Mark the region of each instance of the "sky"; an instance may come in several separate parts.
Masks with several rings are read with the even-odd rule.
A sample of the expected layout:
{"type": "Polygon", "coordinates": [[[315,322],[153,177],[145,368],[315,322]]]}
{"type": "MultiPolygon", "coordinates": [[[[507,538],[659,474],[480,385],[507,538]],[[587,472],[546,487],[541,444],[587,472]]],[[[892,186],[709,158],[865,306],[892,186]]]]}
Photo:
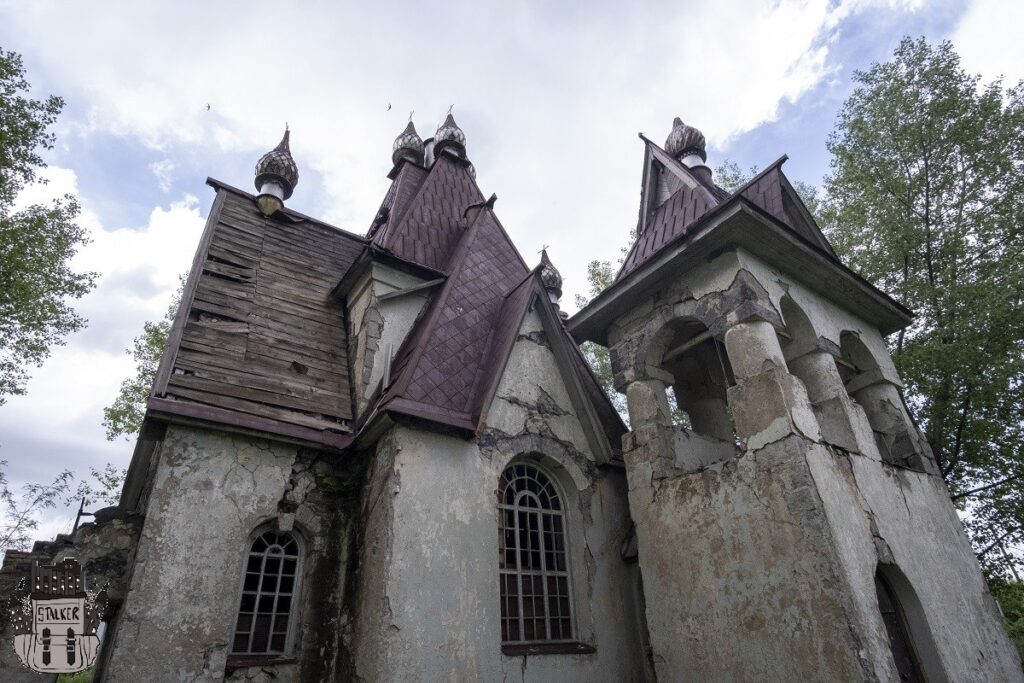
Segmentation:
{"type": "MultiPolygon", "coordinates": [[[[392,143],[411,115],[422,137],[430,136],[452,105],[484,195],[498,194],[496,211],[529,264],[544,245],[565,279],[565,307],[586,290],[586,265],[591,259],[615,260],[636,222],[643,148],[637,132],[663,141],[675,115],[704,131],[710,166],[731,160],[746,169],[788,154],[787,176],[818,185],[830,166],[825,142],[857,70],[888,59],[903,35],[953,41],[967,71],[1013,83],[1024,76],[1024,4],[1018,0],[752,0],[612,3],[484,1],[446,2],[124,2],[80,3],[0,0],[0,47],[22,54],[35,97],[58,93],[67,103],[54,131],[58,142],[46,155],[48,184],[29,188],[19,200],[25,205],[69,192],[79,196],[91,242],[75,258],[75,267],[100,273],[96,289],[73,305],[90,323],[33,372],[27,393],[0,406],[0,452],[12,484],[47,481],[65,467],[81,475],[108,462],[126,467],[134,443],[105,440],[101,414],[134,366],[125,352],[146,321],[163,317],[180,276],[190,265],[213,195],[207,176],[251,191],[254,162],[278,142],[287,123],[301,178],[288,206],[358,234],[365,234],[386,190],[392,143]]],[[[73,512],[59,508],[46,514],[38,534],[43,537],[69,527],[73,512]]]]}

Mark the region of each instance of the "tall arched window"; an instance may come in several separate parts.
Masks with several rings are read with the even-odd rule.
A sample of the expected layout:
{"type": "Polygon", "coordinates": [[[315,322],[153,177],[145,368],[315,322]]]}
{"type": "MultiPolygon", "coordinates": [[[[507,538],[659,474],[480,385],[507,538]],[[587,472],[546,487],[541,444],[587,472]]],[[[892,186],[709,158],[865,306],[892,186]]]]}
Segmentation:
{"type": "Polygon", "coordinates": [[[251,545],[246,564],[238,616],[231,651],[233,655],[278,655],[286,653],[289,646],[289,635],[294,629],[295,599],[297,595],[301,556],[299,541],[292,534],[266,531],[256,536],[251,545]]]}
{"type": "Polygon", "coordinates": [[[566,545],[563,501],[553,481],[532,463],[517,462],[507,467],[500,477],[498,491],[500,537],[499,554],[502,643],[526,643],[572,641],[573,636],[570,583],[566,545]]]}

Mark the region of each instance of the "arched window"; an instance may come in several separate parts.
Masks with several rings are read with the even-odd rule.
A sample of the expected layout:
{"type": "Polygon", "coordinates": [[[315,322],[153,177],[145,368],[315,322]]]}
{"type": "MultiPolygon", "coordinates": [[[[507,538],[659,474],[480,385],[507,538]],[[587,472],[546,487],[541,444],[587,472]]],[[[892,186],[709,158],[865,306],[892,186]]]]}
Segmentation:
{"type": "Polygon", "coordinates": [[[289,634],[294,630],[295,598],[297,594],[301,555],[299,542],[292,534],[266,531],[259,534],[252,542],[245,567],[239,611],[231,651],[233,655],[280,655],[286,652],[290,644],[289,634]]]}
{"type": "Polygon", "coordinates": [[[573,633],[570,581],[565,536],[564,502],[552,480],[532,463],[518,462],[507,467],[499,479],[498,498],[500,525],[499,557],[502,643],[526,643],[572,641],[573,633]]]}

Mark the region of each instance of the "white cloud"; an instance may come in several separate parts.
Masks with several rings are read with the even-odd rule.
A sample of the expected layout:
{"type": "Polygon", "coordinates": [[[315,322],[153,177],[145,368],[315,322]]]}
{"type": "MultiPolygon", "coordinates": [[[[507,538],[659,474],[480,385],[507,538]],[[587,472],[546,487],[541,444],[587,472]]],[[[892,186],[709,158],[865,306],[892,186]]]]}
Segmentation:
{"type": "MultiPolygon", "coordinates": [[[[251,154],[252,161],[277,142],[286,121],[292,126],[292,148],[303,176],[290,204],[359,233],[367,228],[385,190],[392,142],[411,109],[422,136],[429,136],[453,102],[485,194],[499,193],[498,213],[529,262],[544,242],[566,278],[566,301],[585,286],[586,261],[615,257],[635,222],[641,154],[636,131],[663,139],[675,114],[700,127],[719,150],[737,136],[777,117],[781,103],[795,102],[836,70],[829,51],[843,21],[868,9],[914,10],[924,0],[756,0],[591,6],[585,3],[478,2],[378,3],[358,8],[342,3],[212,3],[195,0],[174,3],[106,2],[101,6],[43,0],[15,3],[0,1],[8,48],[24,52],[38,78],[70,103],[60,123],[66,139],[97,132],[120,135],[162,153],[149,167],[166,193],[198,159],[203,174],[217,175],[225,153],[251,154]]],[[[144,321],[162,316],[180,273],[189,266],[202,224],[196,197],[155,208],[141,229],[103,229],[100,218],[86,209],[81,217],[95,238],[75,263],[103,274],[96,291],[75,305],[92,323],[35,372],[26,397],[15,397],[0,412],[5,448],[20,434],[19,444],[39,444],[82,457],[80,468],[112,458],[126,463],[129,445],[104,442],[99,414],[132,366],[123,352],[144,321]]],[[[50,168],[50,191],[76,188],[73,170],[50,168]]],[[[124,170],[104,168],[106,187],[115,187],[124,170]]],[[[251,178],[223,177],[225,181],[245,187],[251,178]]],[[[765,150],[766,161],[784,150],[765,150]]]]}
{"type": "MultiPolygon", "coordinates": [[[[47,481],[64,466],[83,474],[89,465],[102,465],[107,459],[126,466],[133,446],[127,442],[107,443],[101,424],[103,407],[113,400],[123,379],[130,375],[134,365],[125,352],[146,321],[164,316],[180,274],[189,268],[203,225],[196,197],[186,196],[168,206],[154,208],[146,224],[137,229],[104,230],[97,216],[86,207],[79,218],[93,240],[74,257],[72,264],[78,271],[94,271],[102,274],[95,289],[72,305],[89,321],[89,328],[70,337],[66,345],[53,348],[51,356],[41,368],[32,370],[27,395],[11,397],[0,412],[0,455],[9,462],[8,475],[13,482],[47,481]]],[[[66,192],[77,193],[77,178],[71,169],[49,167],[41,175],[50,182],[26,188],[18,203],[42,202],[66,192]]]]}
{"type": "Polygon", "coordinates": [[[159,188],[165,193],[169,192],[172,188],[173,172],[177,166],[171,159],[165,158],[149,164],[148,168],[157,178],[159,188]]]}
{"type": "Polygon", "coordinates": [[[1024,77],[1024,43],[1021,39],[1021,31],[1024,26],[1024,4],[1018,0],[975,0],[961,18],[951,38],[961,58],[964,68],[970,73],[980,74],[985,84],[1004,76],[1004,86],[1013,86],[1024,77]]]}

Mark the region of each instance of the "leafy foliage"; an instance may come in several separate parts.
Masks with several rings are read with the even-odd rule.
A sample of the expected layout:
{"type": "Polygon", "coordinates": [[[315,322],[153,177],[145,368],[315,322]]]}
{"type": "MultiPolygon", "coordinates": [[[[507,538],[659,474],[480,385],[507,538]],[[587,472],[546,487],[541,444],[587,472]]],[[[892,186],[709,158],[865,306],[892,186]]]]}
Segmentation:
{"type": "Polygon", "coordinates": [[[166,346],[172,323],[179,307],[187,274],[179,277],[179,286],[164,318],[156,322],[145,321],[143,333],[134,339],[132,348],[125,351],[133,357],[136,365],[135,374],[122,381],[119,393],[111,405],[105,407],[103,423],[109,440],[113,441],[120,437],[129,439],[137,435],[141,427],[147,403],[161,358],[166,346]]]}
{"type": "Polygon", "coordinates": [[[38,204],[14,211],[15,199],[26,185],[43,182],[36,173],[45,166],[39,152],[53,148],[54,136],[46,130],[54,123],[64,103],[58,96],[36,101],[25,96],[30,87],[19,54],[0,50],[0,404],[4,403],[7,396],[24,394],[29,366],[40,366],[48,355],[51,346],[63,344],[67,335],[83,327],[86,322],[68,305],[67,300],[80,298],[93,288],[95,273],[77,273],[69,265],[70,259],[88,240],[85,230],[75,222],[80,208],[75,198],[68,194],[48,206],[38,204]]]}
{"type": "Polygon", "coordinates": [[[120,469],[108,462],[101,471],[91,465],[89,469],[91,479],[83,479],[79,481],[78,486],[65,500],[65,504],[74,504],[84,501],[84,506],[88,508],[94,504],[113,505],[118,503],[126,474],[126,469],[120,469]]]}
{"type": "Polygon", "coordinates": [[[0,461],[0,518],[0,554],[9,549],[26,549],[31,545],[33,533],[38,527],[38,515],[45,510],[55,507],[58,502],[66,496],[73,479],[72,473],[67,470],[61,472],[48,484],[25,484],[20,491],[11,489],[3,469],[7,465],[7,461],[0,461]]]}
{"type": "MultiPolygon", "coordinates": [[[[625,398],[614,389],[609,349],[592,342],[584,342],[580,348],[585,358],[593,370],[596,377],[617,411],[628,424],[628,415],[625,398]]],[[[578,308],[582,308],[614,282],[617,268],[621,266],[636,235],[634,230],[630,235],[628,245],[621,248],[616,268],[610,261],[591,260],[587,265],[588,296],[576,295],[575,302],[578,308]]]]}
{"type": "Polygon", "coordinates": [[[1024,585],[1018,580],[1009,580],[996,576],[989,576],[988,585],[993,596],[999,604],[1008,633],[1023,658],[1024,658],[1024,585]]]}
{"type": "Polygon", "coordinates": [[[1024,525],[1024,468],[1021,463],[1024,420],[1024,309],[1020,306],[1024,282],[1021,231],[1024,220],[1024,85],[1005,90],[999,81],[983,86],[978,77],[965,73],[950,42],[933,47],[923,40],[903,39],[891,61],[854,74],[857,87],[844,105],[827,145],[834,158],[824,188],[827,199],[824,216],[833,245],[849,265],[917,311],[916,322],[893,342],[894,358],[906,386],[907,397],[957,502],[969,513],[966,523],[981,558],[991,568],[1005,562],[992,551],[996,539],[1017,539],[1024,525]]]}

